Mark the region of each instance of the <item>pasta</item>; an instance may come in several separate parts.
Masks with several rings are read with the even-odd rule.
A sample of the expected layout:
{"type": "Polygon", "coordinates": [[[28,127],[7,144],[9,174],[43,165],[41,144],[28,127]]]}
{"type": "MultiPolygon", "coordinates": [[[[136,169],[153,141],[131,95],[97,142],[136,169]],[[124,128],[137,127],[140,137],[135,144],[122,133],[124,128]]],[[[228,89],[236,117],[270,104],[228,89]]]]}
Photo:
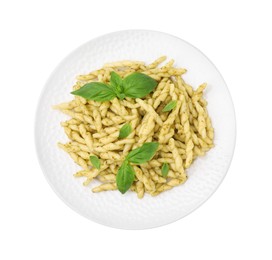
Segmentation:
{"type": "Polygon", "coordinates": [[[160,65],[167,59],[164,55],[148,65],[141,61],[120,61],[106,64],[100,69],[85,75],[79,75],[72,90],[78,90],[87,83],[94,82],[109,83],[111,72],[115,72],[123,78],[134,72],[140,72],[156,80],[158,84],[154,91],[142,98],[128,98],[120,99],[116,97],[111,100],[102,102],[88,100],[76,95],[72,101],[53,106],[57,109],[69,116],[70,120],[60,123],[70,141],[64,144],[59,142],[58,146],[69,154],[76,164],[83,168],[73,176],[85,178],[83,185],[87,186],[94,178],[102,183],[91,190],[95,192],[117,190],[116,177],[119,168],[129,152],[147,142],[159,142],[159,147],[153,158],[147,162],[139,165],[131,164],[135,173],[135,179],[129,190],[137,193],[138,198],[143,198],[146,193],[155,196],[183,183],[187,180],[186,170],[198,156],[202,156],[213,147],[214,131],[207,109],[207,103],[203,96],[206,84],[202,84],[195,90],[182,79],[185,69],[174,67],[174,59],[164,65],[160,65]],[[119,139],[120,129],[129,122],[132,130],[125,138],[119,139]],[[95,168],[90,161],[90,155],[99,158],[100,169],[95,168]],[[162,175],[161,170],[164,163],[169,164],[169,171],[166,177],[162,175]],[[169,111],[164,111],[166,105],[173,101],[174,107],[169,111]]]}

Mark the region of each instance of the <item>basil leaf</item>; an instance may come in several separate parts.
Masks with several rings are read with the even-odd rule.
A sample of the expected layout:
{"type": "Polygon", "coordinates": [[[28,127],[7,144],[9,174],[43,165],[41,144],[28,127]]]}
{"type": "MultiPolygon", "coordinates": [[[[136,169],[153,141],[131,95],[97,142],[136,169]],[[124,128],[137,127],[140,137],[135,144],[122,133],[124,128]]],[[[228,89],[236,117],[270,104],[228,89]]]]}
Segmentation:
{"type": "Polygon", "coordinates": [[[126,97],[137,98],[141,98],[145,96],[151,92],[157,85],[157,81],[156,81],[152,78],[144,74],[135,72],[128,76],[123,79],[123,85],[124,93],[126,97]]]}
{"type": "Polygon", "coordinates": [[[167,163],[163,163],[162,167],[162,171],[160,172],[162,172],[162,176],[165,177],[168,175],[169,169],[169,164],[167,163]]]}
{"type": "Polygon", "coordinates": [[[177,104],[177,101],[171,101],[163,108],[162,112],[168,112],[175,108],[177,104]]]}
{"type": "Polygon", "coordinates": [[[118,93],[122,93],[123,92],[122,83],[123,85],[122,81],[123,83],[122,79],[116,72],[112,71],[111,74],[110,80],[110,84],[118,93]]]}
{"type": "Polygon", "coordinates": [[[157,149],[158,149],[159,143],[154,142],[150,142],[142,145],[142,146],[131,151],[126,157],[128,161],[136,164],[140,164],[145,163],[151,159],[154,155],[157,149]]]}
{"type": "Polygon", "coordinates": [[[119,138],[125,138],[132,132],[132,128],[130,124],[128,123],[126,124],[124,124],[121,128],[119,134],[119,138]]]}
{"type": "Polygon", "coordinates": [[[117,97],[122,100],[126,97],[124,93],[117,93],[117,97]]]}
{"type": "Polygon", "coordinates": [[[128,162],[126,159],[122,164],[117,173],[116,180],[118,190],[123,194],[130,188],[133,183],[135,176],[135,172],[133,168],[128,162]]]}
{"type": "Polygon", "coordinates": [[[90,156],[90,160],[94,168],[95,167],[96,169],[100,169],[100,161],[98,157],[96,156],[90,156]]]}
{"type": "Polygon", "coordinates": [[[112,100],[116,95],[113,89],[110,88],[110,87],[103,83],[97,82],[92,82],[86,84],[78,90],[71,92],[71,94],[80,96],[88,100],[101,101],[105,101],[112,100]]]}

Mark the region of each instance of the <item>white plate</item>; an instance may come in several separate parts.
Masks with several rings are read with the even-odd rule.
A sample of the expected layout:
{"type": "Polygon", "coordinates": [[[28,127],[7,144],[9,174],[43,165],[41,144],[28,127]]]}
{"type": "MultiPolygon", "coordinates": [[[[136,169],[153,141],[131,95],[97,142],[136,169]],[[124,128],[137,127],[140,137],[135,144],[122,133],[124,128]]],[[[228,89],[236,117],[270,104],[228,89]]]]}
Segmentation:
{"type": "Polygon", "coordinates": [[[197,49],[183,40],[167,34],[159,32],[140,30],[131,30],[112,33],[92,40],[81,46],[66,57],[57,67],[51,75],[43,90],[37,110],[35,135],[37,151],[40,164],[46,178],[53,189],[66,204],[82,215],[96,222],[113,227],[127,229],[143,229],[161,226],[177,220],[185,216],[197,208],[211,196],[221,183],[229,167],[234,150],[236,132],[234,107],[227,87],[221,75],[208,58],[197,49]],[[195,87],[204,82],[209,83],[205,95],[208,102],[208,108],[215,131],[215,148],[209,151],[205,157],[198,158],[188,170],[188,179],[186,183],[155,197],[147,195],[140,201],[132,191],[122,195],[117,191],[111,191],[99,193],[91,193],[92,184],[87,187],[82,186],[83,179],[73,177],[73,173],[79,169],[65,152],[59,149],[56,144],[59,141],[68,141],[60,124],[66,117],[61,113],[52,109],[52,105],[71,100],[70,92],[76,75],[83,74],[101,67],[104,63],[121,60],[141,60],[150,62],[162,55],[166,55],[170,58],[175,59],[177,66],[186,68],[188,70],[184,78],[187,82],[195,87]]]}

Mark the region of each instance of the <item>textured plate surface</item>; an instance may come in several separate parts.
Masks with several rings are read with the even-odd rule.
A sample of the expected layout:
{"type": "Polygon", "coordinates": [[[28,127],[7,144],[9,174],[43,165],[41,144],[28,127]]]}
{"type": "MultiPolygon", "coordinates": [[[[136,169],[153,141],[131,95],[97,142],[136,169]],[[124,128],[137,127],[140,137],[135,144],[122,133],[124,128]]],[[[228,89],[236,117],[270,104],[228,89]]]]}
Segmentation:
{"type": "Polygon", "coordinates": [[[152,31],[134,30],[113,33],[97,38],[81,46],[65,58],[54,71],[47,82],[41,96],[37,111],[35,134],[38,157],[43,171],[53,190],[73,209],[84,216],[99,223],[113,227],[128,229],[142,229],[160,226],[177,220],[187,215],[206,201],[217,188],[225,176],[231,161],[235,144],[235,117],[233,105],[228,89],[222,77],[213,64],[196,48],[180,39],[170,35],[152,31]],[[61,141],[68,141],[59,123],[65,120],[66,116],[59,112],[52,109],[52,105],[71,100],[70,92],[76,75],[83,74],[101,67],[104,63],[121,60],[141,60],[150,62],[162,55],[166,55],[176,61],[176,66],[188,69],[184,79],[195,88],[203,82],[207,82],[208,86],[205,92],[205,97],[208,102],[208,109],[215,131],[215,148],[211,149],[205,157],[197,159],[187,171],[189,178],[185,184],[163,193],[157,197],[145,196],[143,200],[138,199],[135,193],[129,192],[123,196],[117,191],[110,191],[95,194],[91,192],[91,188],[99,183],[93,183],[86,187],[82,185],[83,179],[73,177],[73,173],[80,169],[73,162],[68,155],[57,147],[56,142],[61,141]]]}

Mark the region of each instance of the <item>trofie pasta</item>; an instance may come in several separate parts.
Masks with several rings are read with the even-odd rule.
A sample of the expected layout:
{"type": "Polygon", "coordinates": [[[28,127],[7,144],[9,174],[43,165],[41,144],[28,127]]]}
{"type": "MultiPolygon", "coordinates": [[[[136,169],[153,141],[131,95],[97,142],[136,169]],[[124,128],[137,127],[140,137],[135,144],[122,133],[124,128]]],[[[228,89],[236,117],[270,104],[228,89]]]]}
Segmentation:
{"type": "Polygon", "coordinates": [[[102,183],[91,190],[94,192],[99,192],[119,189],[122,193],[129,189],[137,194],[138,198],[143,198],[145,193],[155,196],[183,183],[187,180],[186,170],[198,156],[202,156],[213,147],[214,131],[207,109],[207,103],[203,96],[206,84],[202,84],[195,90],[181,78],[186,69],[174,67],[174,59],[161,66],[167,57],[161,57],[150,64],[139,61],[122,61],[105,64],[102,68],[85,75],[79,75],[73,88],[74,100],[53,107],[68,115],[70,119],[60,124],[70,141],[64,144],[58,143],[59,147],[66,151],[70,156],[82,169],[73,176],[85,178],[83,185],[87,186],[95,179],[102,183]],[[88,94],[90,99],[84,98],[82,94],[78,94],[81,90],[88,94]],[[144,84],[142,89],[137,88],[144,84]],[[141,91],[141,97],[137,91],[141,91]],[[99,95],[100,102],[96,95],[99,95]],[[92,87],[88,83],[93,83],[92,87]]]}

